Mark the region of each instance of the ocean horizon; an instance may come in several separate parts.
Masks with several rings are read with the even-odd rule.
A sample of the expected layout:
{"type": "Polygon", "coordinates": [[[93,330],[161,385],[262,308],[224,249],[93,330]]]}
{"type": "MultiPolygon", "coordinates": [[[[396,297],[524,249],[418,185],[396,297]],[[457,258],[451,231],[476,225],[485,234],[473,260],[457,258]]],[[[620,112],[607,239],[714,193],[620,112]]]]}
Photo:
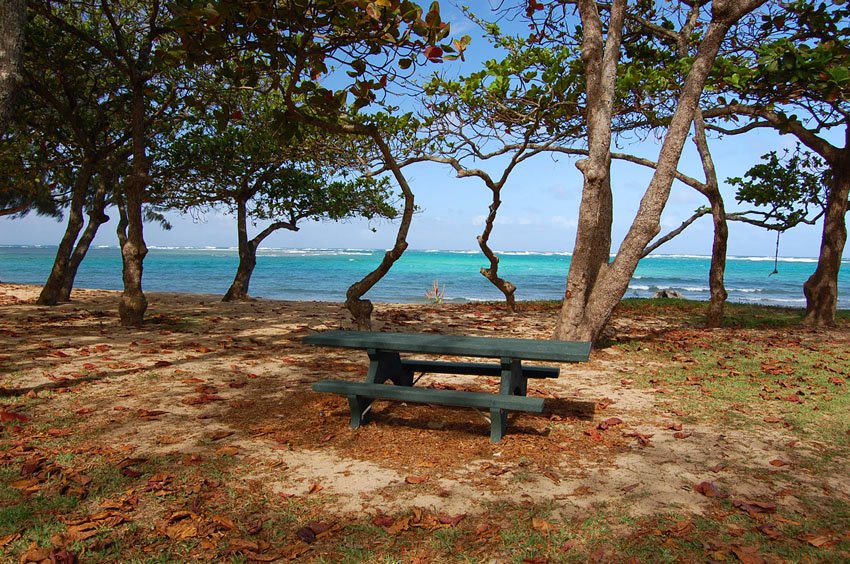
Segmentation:
{"type": "MultiPolygon", "coordinates": [[[[328,248],[260,248],[250,290],[252,297],[285,300],[342,302],[349,286],[378,265],[386,249],[328,248]]],[[[445,291],[444,301],[452,303],[503,300],[503,295],[480,274],[479,269],[490,265],[479,250],[408,249],[387,275],[367,295],[372,301],[395,303],[426,303],[425,293],[436,280],[445,291]]],[[[232,281],[238,262],[236,247],[151,246],[144,264],[143,290],[153,292],[175,292],[224,295],[232,281]]],[[[774,274],[774,256],[728,256],[727,260],[726,285],[730,301],[792,307],[805,307],[802,285],[816,267],[817,257],[779,257],[774,274]]],[[[650,297],[660,290],[675,290],[688,299],[708,300],[709,256],[685,254],[654,254],[642,259],[630,283],[626,297],[650,297]]],[[[500,258],[500,275],[517,286],[517,300],[562,299],[571,253],[545,251],[496,251],[500,258]]],[[[56,245],[2,245],[0,249],[0,281],[42,285],[49,274],[56,251],[56,245]]],[[[91,247],[78,272],[75,287],[115,290],[122,289],[120,251],[116,245],[91,247]]],[[[844,266],[839,276],[839,308],[850,309],[850,279],[844,266]]],[[[846,258],[841,265],[850,264],[846,258]]]]}

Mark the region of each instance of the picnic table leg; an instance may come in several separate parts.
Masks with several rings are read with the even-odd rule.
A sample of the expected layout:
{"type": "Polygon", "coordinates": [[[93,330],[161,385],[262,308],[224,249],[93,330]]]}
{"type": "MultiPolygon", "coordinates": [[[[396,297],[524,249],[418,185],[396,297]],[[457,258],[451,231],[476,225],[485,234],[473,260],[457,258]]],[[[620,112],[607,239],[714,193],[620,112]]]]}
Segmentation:
{"type": "MultiPolygon", "coordinates": [[[[520,359],[501,358],[501,365],[502,371],[499,394],[502,395],[512,395],[525,396],[527,392],[527,379],[523,374],[520,359]]],[[[498,443],[504,435],[507,427],[508,411],[503,409],[495,408],[491,408],[491,443],[498,443]]]]}
{"type": "Polygon", "coordinates": [[[413,381],[413,373],[402,365],[399,353],[372,349],[367,350],[371,362],[366,379],[366,383],[383,383],[388,380],[392,381],[394,385],[411,386],[413,381]]]}
{"type": "MultiPolygon", "coordinates": [[[[398,386],[411,386],[413,381],[413,373],[402,366],[399,353],[369,349],[370,366],[365,381],[367,383],[385,383],[388,379],[398,386]]],[[[367,412],[375,399],[356,395],[348,396],[350,411],[350,428],[356,429],[367,420],[367,412]]]]}

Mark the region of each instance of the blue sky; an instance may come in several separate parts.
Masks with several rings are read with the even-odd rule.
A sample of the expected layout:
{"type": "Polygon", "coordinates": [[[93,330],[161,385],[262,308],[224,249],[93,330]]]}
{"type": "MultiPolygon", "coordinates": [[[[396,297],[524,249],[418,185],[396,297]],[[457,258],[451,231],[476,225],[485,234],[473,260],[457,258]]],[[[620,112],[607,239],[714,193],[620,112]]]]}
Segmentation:
{"type": "MultiPolygon", "coordinates": [[[[568,252],[573,248],[582,180],[573,158],[538,155],[517,168],[503,191],[503,203],[491,241],[493,249],[568,252]]],[[[477,249],[475,237],[480,233],[491,194],[477,178],[457,179],[449,167],[423,163],[404,169],[422,211],[415,216],[409,237],[410,249],[477,249]]],[[[395,238],[395,224],[354,221],[339,224],[306,222],[298,233],[282,231],[267,238],[263,247],[311,247],[390,248],[395,238]]],[[[169,216],[174,227],[169,233],[149,224],[144,235],[149,246],[200,246],[231,247],[236,245],[235,221],[232,217],[211,212],[199,219],[175,214],[169,216]]],[[[711,145],[720,179],[741,175],[767,151],[794,146],[795,139],[766,131],[712,141],[711,145]]],[[[650,176],[649,170],[626,163],[615,163],[612,175],[615,202],[614,249],[628,230],[650,176]]],[[[61,237],[65,224],[32,216],[16,220],[0,217],[0,245],[31,244],[56,245],[61,237]]],[[[729,254],[738,256],[773,255],[776,234],[734,222],[730,226],[729,254]]],[[[711,220],[706,216],[657,252],[673,254],[710,254],[712,233],[711,220]]],[[[676,183],[662,218],[662,232],[677,226],[699,206],[706,204],[704,197],[688,187],[676,183]]],[[[821,227],[800,226],[782,236],[780,254],[784,256],[818,256],[821,227]]],[[[448,63],[464,73],[475,69],[476,63],[492,54],[484,40],[474,40],[465,63],[448,63]]],[[[693,143],[688,142],[679,169],[699,179],[703,176],[693,143]]],[[[453,35],[475,32],[472,25],[455,10],[443,2],[443,17],[452,21],[453,35]]],[[[651,158],[657,156],[659,144],[651,139],[638,145],[622,146],[617,150],[634,152],[651,158]]],[[[95,245],[116,245],[114,220],[102,227],[95,245]]],[[[733,189],[722,188],[729,211],[737,209],[733,189]]],[[[479,1],[476,8],[481,14],[488,6],[479,1]]]]}

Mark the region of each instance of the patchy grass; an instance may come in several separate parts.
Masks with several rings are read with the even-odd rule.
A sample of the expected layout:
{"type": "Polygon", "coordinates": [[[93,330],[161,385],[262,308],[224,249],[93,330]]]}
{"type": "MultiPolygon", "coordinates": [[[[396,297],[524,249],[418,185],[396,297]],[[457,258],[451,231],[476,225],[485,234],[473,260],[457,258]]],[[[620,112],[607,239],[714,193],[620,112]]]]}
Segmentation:
{"type": "Polygon", "coordinates": [[[691,414],[728,425],[782,425],[790,431],[843,449],[850,447],[850,399],[847,363],[850,358],[850,341],[823,343],[818,333],[789,333],[770,331],[727,331],[722,332],[672,331],[665,338],[646,343],[627,343],[624,348],[652,361],[655,368],[636,373],[636,378],[641,385],[674,394],[691,414]]]}

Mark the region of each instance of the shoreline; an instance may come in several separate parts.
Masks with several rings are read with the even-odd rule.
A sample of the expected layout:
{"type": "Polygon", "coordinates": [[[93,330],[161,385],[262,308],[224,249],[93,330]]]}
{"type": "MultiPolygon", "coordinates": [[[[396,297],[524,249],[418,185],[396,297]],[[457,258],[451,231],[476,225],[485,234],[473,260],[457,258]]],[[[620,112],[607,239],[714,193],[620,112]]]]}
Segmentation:
{"type": "MultiPolygon", "coordinates": [[[[200,300],[206,303],[239,304],[264,303],[325,304],[329,306],[337,306],[344,311],[344,300],[305,300],[273,298],[252,295],[249,301],[222,302],[223,294],[183,292],[144,291],[145,295],[150,299],[164,301],[171,299],[190,301],[200,300]]],[[[460,298],[456,299],[444,299],[442,303],[436,303],[429,301],[411,302],[370,300],[375,306],[390,307],[420,307],[429,308],[452,307],[472,307],[478,305],[486,307],[498,307],[504,305],[504,300],[496,299],[492,300],[460,298]]],[[[15,299],[34,305],[42,286],[33,284],[0,281],[0,294],[10,292],[15,294],[15,299]]],[[[37,306],[41,307],[60,307],[74,304],[77,300],[74,296],[87,297],[102,297],[113,296],[116,300],[123,290],[83,287],[74,287],[71,301],[57,306],[37,306]]],[[[725,304],[732,306],[751,307],[798,312],[805,312],[805,305],[785,305],[735,301],[729,300],[725,304]]],[[[679,300],[697,305],[709,304],[707,300],[687,298],[664,298],[628,296],[622,298],[621,303],[631,303],[637,301],[670,300],[679,300]]],[[[540,305],[560,305],[562,300],[538,299],[517,299],[517,304],[529,306],[540,305]]],[[[849,312],[850,308],[837,308],[838,313],[849,312]]],[[[0,300],[0,306],[5,304],[0,300]]]]}

